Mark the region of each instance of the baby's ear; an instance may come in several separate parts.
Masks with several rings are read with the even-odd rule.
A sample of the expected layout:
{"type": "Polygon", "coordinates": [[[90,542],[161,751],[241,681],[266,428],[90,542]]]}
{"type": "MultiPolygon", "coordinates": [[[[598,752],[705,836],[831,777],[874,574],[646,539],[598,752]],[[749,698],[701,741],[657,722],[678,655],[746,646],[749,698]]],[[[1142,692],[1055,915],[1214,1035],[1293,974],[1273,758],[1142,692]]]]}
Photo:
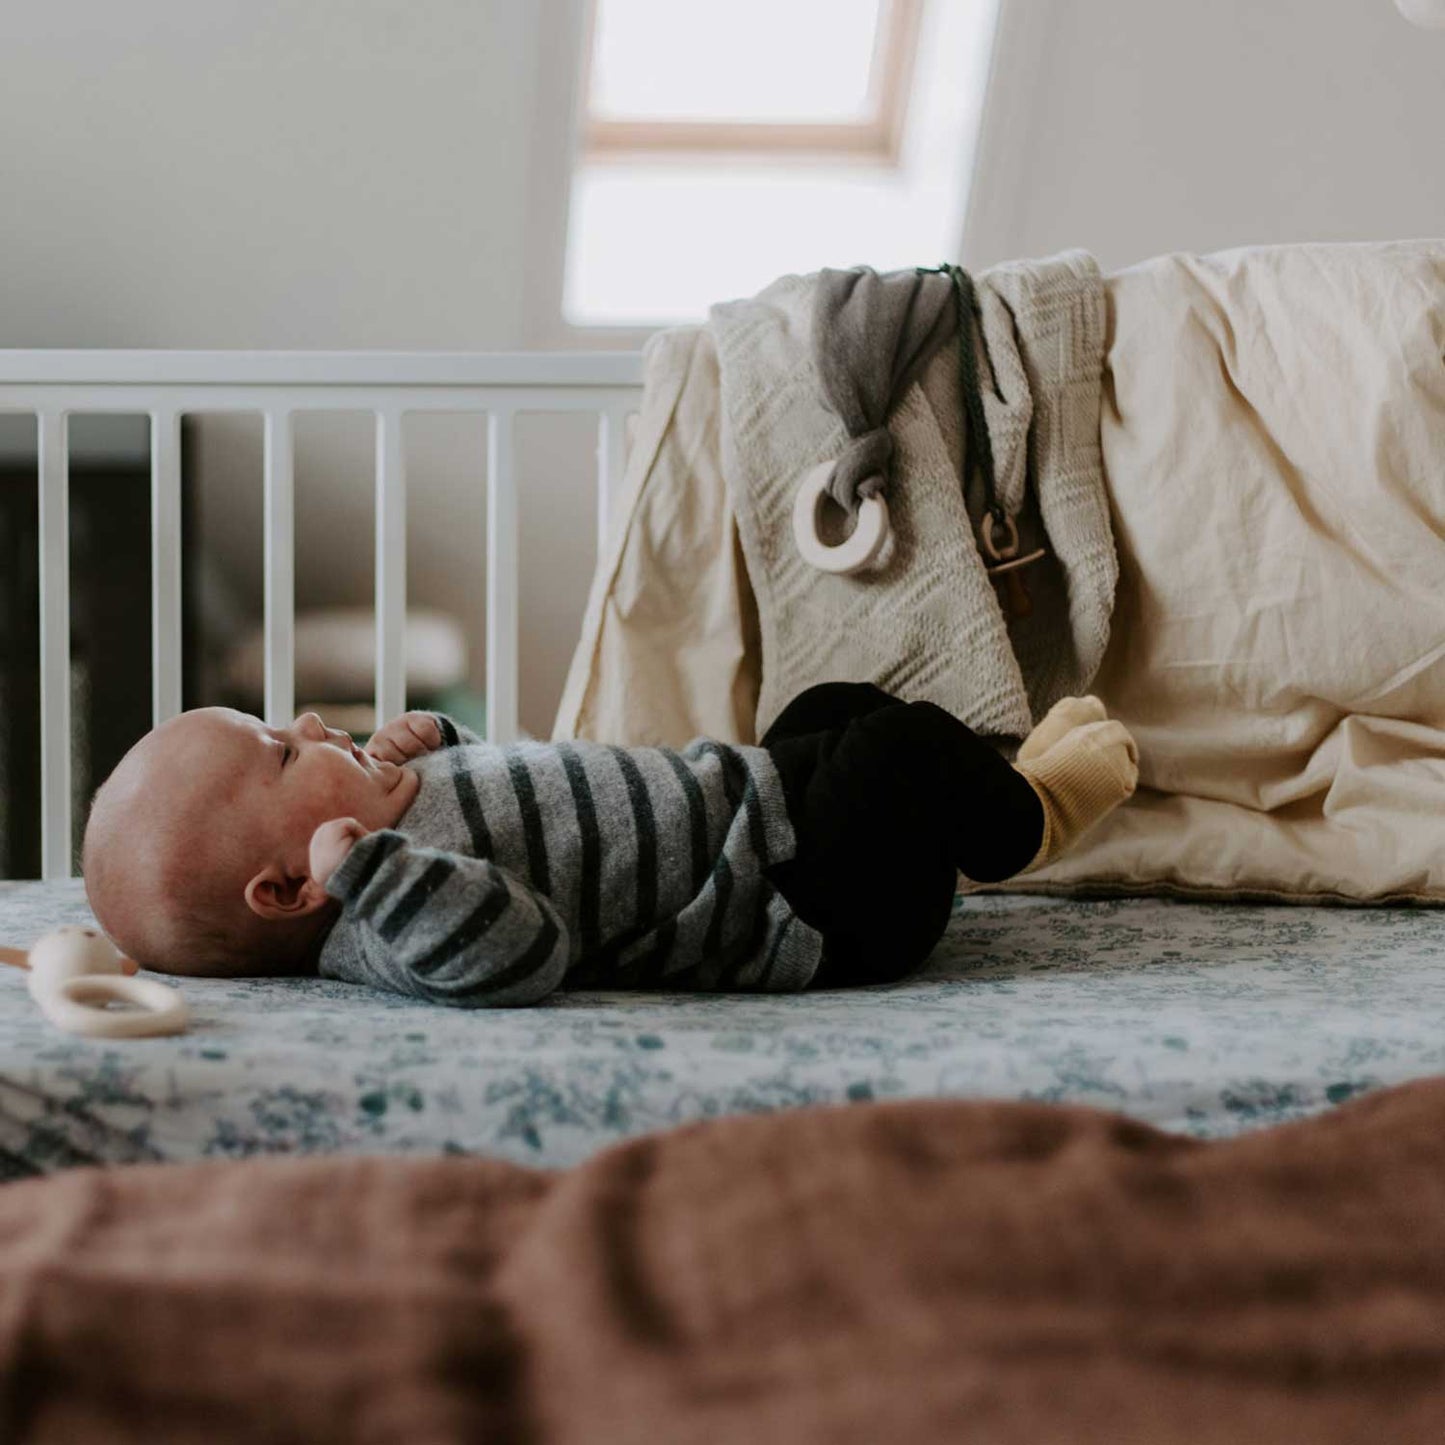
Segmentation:
{"type": "Polygon", "coordinates": [[[329,897],[323,886],[308,876],[287,875],[278,865],[270,864],[256,874],[245,887],[245,899],[252,912],[265,919],[278,920],[297,919],[315,912],[328,903],[329,897]]]}

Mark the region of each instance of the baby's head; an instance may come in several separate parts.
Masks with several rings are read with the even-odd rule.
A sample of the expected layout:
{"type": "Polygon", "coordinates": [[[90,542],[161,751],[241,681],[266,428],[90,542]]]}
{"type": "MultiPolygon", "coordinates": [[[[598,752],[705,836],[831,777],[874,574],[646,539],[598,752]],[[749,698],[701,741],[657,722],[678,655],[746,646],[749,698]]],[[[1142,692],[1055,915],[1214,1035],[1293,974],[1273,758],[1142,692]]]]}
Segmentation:
{"type": "Polygon", "coordinates": [[[129,751],[95,796],[85,836],[83,870],[88,898],[99,924],[127,954],[149,967],[172,973],[227,975],[289,972],[301,966],[336,909],[321,883],[310,877],[309,848],[315,828],[335,818],[352,817],[369,830],[393,826],[414,798],[420,781],[414,771],[363,753],[345,732],[327,728],[315,713],[304,714],[288,727],[269,727],[253,716],[223,708],[205,708],[181,714],[147,734],[129,751]]]}

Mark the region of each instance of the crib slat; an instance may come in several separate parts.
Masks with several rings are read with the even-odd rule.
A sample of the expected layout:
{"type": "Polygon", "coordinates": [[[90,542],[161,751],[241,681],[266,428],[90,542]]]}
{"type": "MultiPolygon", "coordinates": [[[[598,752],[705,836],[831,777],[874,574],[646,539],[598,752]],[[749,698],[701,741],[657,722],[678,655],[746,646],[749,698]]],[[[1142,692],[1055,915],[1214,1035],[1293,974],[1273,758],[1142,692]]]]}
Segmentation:
{"type": "Polygon", "coordinates": [[[42,877],[48,881],[71,876],[70,664],[68,486],[68,428],[65,414],[52,412],[38,415],[40,612],[41,756],[41,843],[42,877]]]}
{"type": "Polygon", "coordinates": [[[600,413],[597,449],[598,482],[597,501],[597,549],[600,557],[604,552],[609,534],[611,521],[620,499],[620,490],[626,462],[626,422],[628,413],[625,408],[610,408],[600,413]]]}
{"type": "Polygon", "coordinates": [[[294,432],[292,416],[289,411],[265,413],[264,456],[264,520],[265,536],[264,655],[265,719],[275,727],[289,723],[295,714],[294,683],[294,432]]]}
{"type": "Polygon", "coordinates": [[[157,726],[181,711],[181,574],[180,414],[157,410],[151,413],[152,517],[152,663],[153,721],[157,726]]]}
{"type": "Polygon", "coordinates": [[[488,412],[487,515],[487,589],[486,694],[488,742],[498,743],[514,742],[518,735],[518,663],[519,641],[518,528],[514,458],[514,414],[510,409],[488,412]]]}
{"type": "Polygon", "coordinates": [[[398,410],[379,411],[376,418],[375,603],[377,635],[376,705],[378,727],[406,709],[405,639],[406,601],[406,497],[402,439],[402,413],[398,410]]]}

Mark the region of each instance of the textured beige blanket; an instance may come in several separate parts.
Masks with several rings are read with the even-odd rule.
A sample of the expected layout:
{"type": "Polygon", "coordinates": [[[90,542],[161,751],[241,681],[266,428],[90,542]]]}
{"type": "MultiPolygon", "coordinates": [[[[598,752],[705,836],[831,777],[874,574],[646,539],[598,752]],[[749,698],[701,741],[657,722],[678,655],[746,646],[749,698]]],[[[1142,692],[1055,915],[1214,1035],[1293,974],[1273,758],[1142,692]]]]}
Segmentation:
{"type": "Polygon", "coordinates": [[[754,297],[711,307],[709,327],[718,355],[721,415],[720,454],[759,616],[762,666],[756,728],[762,733],[793,697],[811,685],[841,678],[872,682],[905,699],[934,701],[982,734],[1022,739],[1058,699],[1083,693],[1106,648],[1118,570],[1101,462],[1097,421],[1105,340],[1103,282],[1093,257],[1075,250],[1040,262],[1008,262],[978,276],[980,392],[997,471],[998,502],[1017,523],[1024,555],[1042,545],[1047,555],[1031,566],[1035,603],[1029,619],[1006,620],[977,547],[961,544],[986,514],[982,494],[966,508],[959,461],[951,457],[951,432],[962,449],[963,416],[956,340],[941,348],[894,408],[887,424],[894,446],[888,504],[892,540],[886,565],[851,577],[817,571],[800,557],[791,517],[799,481],[818,463],[837,461],[848,435],[815,366],[817,276],[784,276],[754,297]],[[939,407],[928,385],[942,371],[952,379],[939,407]]]}
{"type": "MultiPolygon", "coordinates": [[[[1108,279],[1109,327],[1101,437],[1120,572],[1108,650],[1092,687],[1140,741],[1141,788],[1064,859],[1003,891],[1150,890],[1367,901],[1445,901],[1445,240],[1387,244],[1295,246],[1159,259],[1108,279]]],[[[742,697],[756,688],[756,646],[747,636],[748,597],[723,488],[712,491],[702,448],[663,428],[671,446],[633,452],[631,506],[598,582],[557,729],[628,742],[644,718],[657,718],[655,740],[680,740],[703,730],[739,737],[742,697]],[[733,711],[713,705],[723,685],[733,711]],[[685,611],[705,594],[706,611],[685,611]]],[[[700,372],[680,387],[695,415],[709,410],[700,372]]]]}

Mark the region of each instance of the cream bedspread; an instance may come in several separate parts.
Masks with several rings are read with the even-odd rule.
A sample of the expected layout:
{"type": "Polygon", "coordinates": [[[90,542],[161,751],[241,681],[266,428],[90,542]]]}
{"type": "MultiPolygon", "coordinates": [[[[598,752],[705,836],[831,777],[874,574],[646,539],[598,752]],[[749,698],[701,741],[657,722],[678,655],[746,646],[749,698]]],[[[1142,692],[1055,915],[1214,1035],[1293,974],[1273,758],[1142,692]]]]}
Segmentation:
{"type": "MultiPolygon", "coordinates": [[[[1362,245],[1306,245],[1163,257],[1108,278],[1109,329],[1100,434],[1121,571],[1109,647],[1092,688],[1140,741],[1141,784],[1137,794],[1052,867],[988,891],[1174,891],[1366,901],[1445,901],[1445,240],[1362,245]]],[[[748,740],[757,682],[755,624],[717,461],[715,362],[703,333],[659,334],[648,347],[648,401],[629,466],[622,520],[598,575],[556,732],[622,741],[681,741],[699,732],[748,740]]]]}

